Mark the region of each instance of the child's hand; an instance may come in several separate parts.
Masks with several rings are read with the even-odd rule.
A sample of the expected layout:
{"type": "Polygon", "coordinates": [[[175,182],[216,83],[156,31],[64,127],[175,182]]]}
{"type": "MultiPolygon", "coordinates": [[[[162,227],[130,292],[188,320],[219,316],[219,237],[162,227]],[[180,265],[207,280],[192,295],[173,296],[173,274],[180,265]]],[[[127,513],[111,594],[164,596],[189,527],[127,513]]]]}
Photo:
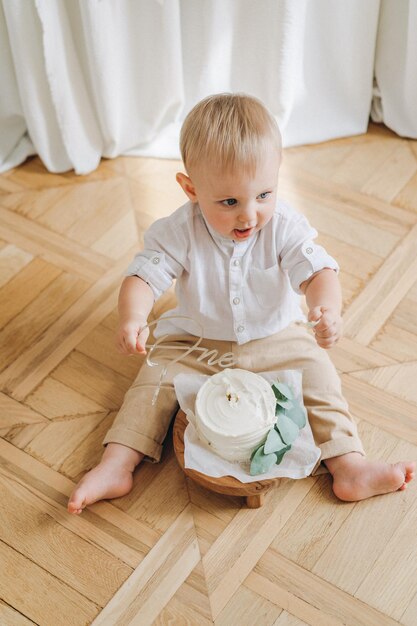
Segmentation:
{"type": "Polygon", "coordinates": [[[149,334],[149,327],[144,328],[146,325],[146,321],[142,320],[132,320],[120,323],[116,336],[116,347],[120,353],[131,355],[136,354],[146,354],[146,344],[149,334]]]}
{"type": "Polygon", "coordinates": [[[308,315],[308,320],[313,322],[319,320],[318,324],[314,326],[313,330],[315,334],[316,340],[319,346],[325,349],[329,349],[341,338],[343,322],[341,315],[337,310],[321,306],[316,306],[311,309],[308,315]]]}

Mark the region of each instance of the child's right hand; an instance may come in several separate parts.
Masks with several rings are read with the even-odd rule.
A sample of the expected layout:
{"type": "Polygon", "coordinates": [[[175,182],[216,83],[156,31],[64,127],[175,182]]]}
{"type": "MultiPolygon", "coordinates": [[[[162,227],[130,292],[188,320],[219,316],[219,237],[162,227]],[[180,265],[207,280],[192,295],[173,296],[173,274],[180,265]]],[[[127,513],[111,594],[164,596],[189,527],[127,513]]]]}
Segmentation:
{"type": "Polygon", "coordinates": [[[142,320],[132,320],[120,323],[116,335],[116,346],[119,352],[127,355],[140,354],[146,354],[146,342],[150,332],[148,327],[144,328],[146,325],[146,321],[142,320]]]}

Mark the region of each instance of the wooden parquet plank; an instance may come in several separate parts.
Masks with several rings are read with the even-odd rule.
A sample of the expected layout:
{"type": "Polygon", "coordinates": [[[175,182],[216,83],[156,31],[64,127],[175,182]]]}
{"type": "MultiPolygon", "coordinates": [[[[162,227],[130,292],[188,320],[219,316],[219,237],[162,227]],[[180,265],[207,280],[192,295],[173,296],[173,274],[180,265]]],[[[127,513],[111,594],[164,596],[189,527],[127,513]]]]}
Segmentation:
{"type": "Polygon", "coordinates": [[[4,601],[13,606],[20,612],[36,623],[45,626],[79,626],[91,623],[100,608],[87,598],[75,591],[45,570],[17,551],[0,541],[0,560],[2,564],[2,572],[0,576],[0,594],[4,601]],[[24,581],[24,593],[16,581],[24,581]]]}
{"type": "Polygon", "coordinates": [[[29,626],[35,623],[5,603],[0,599],[0,623],[4,626],[29,626]]]}
{"type": "Polygon", "coordinates": [[[124,395],[131,383],[131,380],[123,376],[75,350],[50,374],[52,378],[61,382],[67,386],[78,391],[100,405],[109,410],[119,409],[122,403],[124,395]]]}
{"type": "Polygon", "coordinates": [[[413,176],[416,172],[417,168],[417,160],[410,147],[411,142],[403,141],[398,146],[372,175],[368,179],[362,187],[360,191],[374,197],[380,198],[388,202],[393,200],[413,176]]]}
{"type": "Polygon", "coordinates": [[[213,623],[211,619],[206,618],[189,606],[180,602],[175,595],[162,610],[157,617],[152,623],[152,626],[165,626],[168,624],[177,624],[183,626],[212,626],[213,623]]]}
{"type": "Polygon", "coordinates": [[[21,400],[33,390],[98,323],[114,308],[117,301],[116,287],[120,281],[120,277],[127,263],[131,259],[132,251],[128,251],[119,262],[115,263],[112,269],[87,290],[80,298],[70,306],[66,310],[56,322],[49,327],[47,331],[37,343],[22,353],[20,357],[0,375],[0,386],[17,399],[21,400]]]}
{"type": "Polygon", "coordinates": [[[329,352],[329,356],[339,372],[349,373],[369,368],[386,366],[396,364],[396,360],[389,356],[371,348],[358,343],[346,337],[342,337],[339,341],[329,352]]]}
{"type": "MultiPolygon", "coordinates": [[[[89,522],[89,540],[93,542],[97,528],[104,530],[108,535],[103,542],[102,548],[112,552],[112,545],[111,536],[140,552],[153,547],[160,537],[160,533],[127,515],[121,510],[106,501],[96,503],[83,512],[82,517],[72,517],[67,514],[66,509],[67,501],[74,487],[74,483],[63,475],[47,467],[35,459],[6,442],[0,439],[0,462],[3,470],[9,472],[15,481],[19,480],[39,497],[59,504],[63,519],[66,523],[79,522],[89,522]]],[[[115,556],[119,555],[116,547],[115,556]]],[[[97,541],[101,540],[99,532],[97,541]]]]}
{"type": "MultiPolygon", "coordinates": [[[[181,512],[189,503],[189,498],[185,480],[185,476],[178,464],[174,455],[171,453],[160,472],[154,477],[151,484],[147,486],[135,501],[130,500],[129,506],[125,500],[121,505],[127,513],[136,519],[141,521],[160,533],[165,532],[174,522],[174,521],[181,512]]],[[[138,479],[140,480],[140,469],[138,479]]]]}
{"type": "Polygon", "coordinates": [[[365,420],[383,430],[417,445],[417,406],[405,401],[358,379],[350,375],[343,375],[342,379],[344,395],[348,401],[351,412],[355,417],[365,420]]]}
{"type": "Polygon", "coordinates": [[[265,498],[265,502],[261,508],[255,510],[243,509],[239,511],[225,530],[218,538],[203,558],[203,565],[205,573],[213,618],[216,618],[239,587],[242,582],[274,539],[277,533],[312,487],[316,479],[309,478],[301,481],[280,481],[279,485],[268,493],[265,498]]]}
{"type": "MultiPolygon", "coordinates": [[[[13,466],[3,464],[0,468],[0,480],[5,481],[16,489],[16,494],[19,494],[19,489],[23,494],[24,501],[33,509],[35,517],[43,520],[48,515],[48,524],[52,519],[61,526],[93,546],[106,552],[106,554],[123,563],[128,567],[124,570],[127,574],[139,564],[150,548],[139,541],[126,542],[126,536],[121,532],[118,537],[97,526],[92,526],[88,516],[69,516],[64,506],[34,487],[29,487],[24,484],[23,478],[13,473],[13,466]]],[[[69,558],[73,551],[69,550],[69,558]]],[[[81,566],[82,561],[80,558],[80,564],[75,567],[81,566]]]]}
{"type": "Polygon", "coordinates": [[[27,252],[11,244],[3,246],[0,250],[0,288],[5,284],[23,268],[30,263],[33,258],[33,256],[27,252]]]}
{"type": "Polygon", "coordinates": [[[201,521],[206,513],[207,521],[206,529],[209,529],[217,537],[220,533],[234,517],[238,511],[242,508],[243,502],[241,498],[237,496],[226,496],[213,492],[209,492],[189,478],[187,478],[187,483],[190,500],[196,509],[195,513],[198,517],[201,512],[201,521]]]}
{"type": "Polygon", "coordinates": [[[44,416],[28,407],[25,406],[0,392],[0,429],[8,429],[19,425],[36,424],[45,424],[49,422],[44,416]]]}
{"type": "Polygon", "coordinates": [[[45,335],[45,331],[55,324],[80,297],[88,288],[88,283],[73,275],[62,273],[51,283],[20,313],[13,318],[0,332],[0,347],[2,355],[1,369],[3,370],[12,363],[16,364],[18,358],[27,353],[31,348],[36,349],[40,337],[45,335]]]}
{"type": "Polygon", "coordinates": [[[48,376],[35,391],[26,398],[25,404],[34,409],[43,415],[51,419],[68,416],[80,416],[97,412],[104,411],[104,407],[95,402],[86,396],[56,380],[48,376]]]}
{"type": "MultiPolygon", "coordinates": [[[[407,486],[408,498],[404,494],[398,499],[397,508],[403,508],[403,515],[399,517],[398,524],[391,536],[387,541],[377,560],[373,563],[365,578],[355,592],[355,597],[359,598],[395,619],[400,620],[417,591],[416,565],[417,559],[416,519],[417,513],[417,484],[414,480],[407,486]]],[[[417,459],[417,448],[406,442],[399,442],[392,455],[390,460],[395,461],[401,458],[410,458],[417,459]]],[[[384,516],[387,517],[389,504],[385,498],[386,510],[384,516]]],[[[391,500],[399,494],[391,494],[391,500]]]]}
{"type": "Polygon", "coordinates": [[[390,138],[389,140],[381,141],[377,139],[373,141],[358,144],[352,147],[350,152],[344,160],[340,162],[339,167],[332,174],[332,180],[348,188],[362,190],[366,183],[374,175],[383,167],[387,160],[391,159],[393,151],[400,149],[402,144],[400,138],[390,138]]]}
{"type": "Polygon", "coordinates": [[[35,437],[46,427],[46,423],[40,423],[31,425],[14,427],[10,429],[4,433],[4,439],[20,449],[24,449],[32,440],[35,437]]]}
{"type": "Polygon", "coordinates": [[[361,380],[365,381],[381,390],[391,393],[394,397],[398,397],[417,405],[417,389],[415,383],[417,379],[417,361],[406,363],[385,367],[381,367],[360,372],[352,373],[352,376],[361,380]]]}
{"type": "Polygon", "coordinates": [[[346,309],[350,304],[358,295],[363,287],[363,280],[359,279],[356,277],[346,272],[340,273],[340,281],[342,289],[343,295],[343,308],[346,309]]]}
{"type": "Polygon", "coordinates": [[[117,221],[105,232],[92,243],[91,249],[98,253],[102,254],[115,260],[118,260],[126,248],[131,248],[135,245],[137,250],[142,249],[142,243],[139,239],[136,226],[135,214],[132,209],[117,221]]]}
{"type": "MultiPolygon", "coordinates": [[[[3,492],[9,491],[10,496],[6,502],[13,514],[7,513],[7,524],[4,525],[2,539],[11,546],[17,542],[16,550],[21,545],[26,555],[31,551],[31,544],[25,549],[26,542],[35,539],[36,533],[51,524],[53,519],[60,527],[54,525],[51,531],[56,538],[60,537],[65,529],[88,544],[86,553],[91,557],[95,557],[91,562],[101,561],[101,551],[106,553],[105,559],[110,558],[112,563],[121,562],[127,566],[121,572],[125,571],[126,577],[142,560],[150,548],[139,540],[134,540],[121,531],[115,533],[110,523],[102,528],[97,524],[93,527],[90,520],[93,516],[69,516],[64,506],[35,487],[28,488],[24,483],[21,473],[17,472],[12,464],[1,464],[0,469],[0,483],[6,486],[1,488],[3,492]],[[35,533],[28,533],[20,544],[19,534],[24,531],[24,523],[18,518],[22,516],[22,510],[24,506],[30,508],[30,519],[36,520],[35,533]],[[6,535],[10,523],[12,534],[6,535]],[[98,555],[92,548],[100,550],[98,555]]],[[[75,545],[67,551],[64,562],[58,561],[56,567],[62,568],[63,576],[66,566],[71,574],[81,566],[79,559],[73,561],[80,551],[79,546],[75,545]]],[[[40,561],[47,559],[48,555],[42,552],[42,540],[37,547],[40,561]]],[[[106,592],[108,584],[105,578],[101,581],[101,592],[106,592]]],[[[90,583],[83,572],[82,580],[84,585],[92,584],[90,571],[90,583]]],[[[90,591],[83,589],[87,596],[91,595],[90,591]]],[[[32,554],[31,559],[36,561],[36,554],[32,554]]],[[[71,538],[71,534],[65,533],[65,536],[71,538]]],[[[53,542],[49,542],[53,551],[53,542]]],[[[62,546],[66,545],[63,537],[62,546]]],[[[2,514],[6,518],[4,510],[2,514]]]]}
{"type": "Polygon", "coordinates": [[[334,586],[277,553],[270,548],[262,557],[254,569],[244,581],[244,585],[270,601],[284,608],[312,626],[322,625],[371,626],[391,626],[398,625],[397,621],[334,586]]]}
{"type": "Polygon", "coordinates": [[[199,562],[189,575],[185,582],[180,586],[174,597],[175,597],[184,604],[187,604],[191,606],[201,613],[206,619],[211,619],[211,613],[202,561],[200,560],[199,562]]]}
{"type": "MultiPolygon", "coordinates": [[[[274,623],[273,626],[307,626],[307,623],[301,620],[297,617],[291,614],[284,610],[283,610],[278,618],[274,623]]],[[[326,624],[323,620],[320,624],[326,624]]]]}
{"type": "Polygon", "coordinates": [[[414,360],[417,353],[417,335],[411,332],[405,330],[388,322],[375,337],[370,344],[370,347],[385,355],[394,357],[397,361],[404,362],[414,360]]]}
{"type": "Polygon", "coordinates": [[[103,454],[104,448],[102,443],[107,432],[114,421],[115,413],[110,413],[103,418],[95,429],[87,435],[84,439],[63,462],[59,468],[60,473],[77,482],[81,479],[85,472],[96,466],[100,461],[103,454]]]}
{"type": "Polygon", "coordinates": [[[165,626],[168,624],[180,624],[186,626],[205,626],[212,625],[211,612],[200,561],[190,574],[187,579],[179,588],[175,594],[159,614],[151,626],[165,626]],[[199,589],[200,585],[196,586],[194,580],[196,576],[198,572],[198,578],[202,580],[204,589],[199,589]],[[193,580],[193,583],[189,582],[193,580]]]}
{"type": "MultiPolygon", "coordinates": [[[[126,178],[115,176],[107,180],[85,182],[80,185],[73,185],[65,188],[65,197],[58,201],[48,198],[48,193],[39,193],[39,202],[43,205],[47,205],[47,209],[38,217],[37,221],[53,232],[66,236],[69,240],[91,249],[95,242],[106,234],[122,217],[131,211],[130,197],[126,178]]],[[[126,249],[126,244],[122,249],[126,249]]]]}
{"type": "Polygon", "coordinates": [[[94,621],[93,626],[112,624],[116,623],[121,626],[129,624],[151,624],[194,568],[199,563],[200,557],[190,506],[187,506],[127,580],[120,588],[108,604],[94,621]]]}
{"type": "MultiPolygon", "coordinates": [[[[361,560],[347,564],[343,559],[345,552],[353,551],[357,547],[352,545],[350,537],[343,543],[338,539],[344,528],[348,526],[352,515],[361,516],[361,506],[354,503],[342,502],[333,494],[331,477],[329,473],[318,480],[270,545],[271,547],[282,555],[306,569],[314,572],[326,579],[326,563],[330,572],[339,567],[343,567],[347,579],[353,570],[356,574],[355,565],[363,572],[365,563],[372,562],[371,550],[362,549],[361,560]],[[334,561],[329,563],[331,557],[334,561]],[[333,557],[337,554],[338,558],[333,557]]],[[[396,438],[363,421],[358,424],[359,435],[363,443],[367,457],[371,459],[388,459],[397,444],[396,438]]],[[[364,533],[363,538],[372,548],[372,539],[377,537],[369,537],[368,533],[364,533]]],[[[331,579],[333,585],[339,582],[331,579]]],[[[383,517],[378,522],[383,523],[383,517]]]]}
{"type": "Polygon", "coordinates": [[[93,359],[98,362],[132,380],[135,378],[141,366],[145,362],[145,357],[138,355],[133,355],[128,358],[123,354],[117,352],[115,344],[115,329],[110,330],[101,324],[98,324],[77,346],[77,351],[93,359]]]}
{"type": "MultiPolygon", "coordinates": [[[[196,506],[191,495],[190,499],[193,504],[193,508],[192,508],[197,535],[202,556],[205,556],[212,545],[225,529],[231,521],[232,517],[227,520],[220,520],[216,515],[211,513],[205,509],[196,506]]],[[[236,507],[234,514],[243,506],[242,501],[239,507],[236,507]]],[[[190,490],[190,481],[188,481],[188,486],[190,490]]],[[[223,498],[227,501],[227,496],[223,498]]]]}
{"type": "MultiPolygon", "coordinates": [[[[383,556],[387,545],[396,540],[397,534],[408,518],[415,518],[415,510],[412,503],[417,489],[411,482],[406,491],[392,493],[382,498],[371,498],[354,507],[348,517],[328,545],[311,571],[330,583],[369,604],[396,619],[400,618],[405,606],[395,613],[391,612],[387,607],[372,601],[371,594],[367,595],[365,580],[371,580],[371,573],[375,565],[383,556]],[[358,590],[363,588],[363,592],[358,594],[358,590]],[[338,558],[333,558],[336,553],[338,558]]],[[[417,459],[417,448],[407,444],[407,450],[402,447],[403,441],[393,447],[390,454],[380,454],[379,458],[393,463],[404,457],[417,459]]],[[[387,564],[386,587],[379,593],[390,594],[390,589],[396,586],[398,579],[387,564]]],[[[395,561],[399,561],[404,566],[408,558],[407,553],[399,549],[390,550],[390,556],[395,555],[395,561]]],[[[415,535],[409,527],[408,540],[409,551],[417,550],[415,535]]],[[[394,595],[397,599],[402,596],[408,600],[414,592],[408,587],[404,595],[397,589],[394,595]]],[[[376,588],[382,583],[379,578],[376,588]]],[[[409,576],[413,578],[411,571],[409,576]]]]}
{"type": "Polygon", "coordinates": [[[393,200],[394,205],[405,209],[417,212],[417,174],[415,174],[408,182],[399,192],[393,200]]]}
{"type": "Polygon", "coordinates": [[[90,280],[97,280],[103,272],[111,267],[112,260],[90,250],[74,241],[70,241],[64,236],[53,232],[49,229],[0,206],[0,234],[5,240],[54,265],[68,272],[77,273],[80,277],[90,280]]]}
{"type": "Polygon", "coordinates": [[[289,202],[307,216],[317,230],[335,239],[341,238],[346,244],[358,248],[362,248],[369,251],[374,255],[384,258],[393,250],[407,231],[406,225],[388,219],[385,214],[381,216],[377,214],[374,222],[366,223],[356,207],[352,209],[350,205],[340,203],[341,207],[338,211],[334,201],[324,201],[322,198],[320,204],[317,197],[304,194],[298,190],[293,194],[286,193],[289,202]]]}
{"type": "MultiPolygon", "coordinates": [[[[337,184],[324,176],[316,176],[303,169],[292,170],[287,177],[280,178],[280,193],[286,198],[289,192],[293,196],[301,199],[309,198],[311,203],[314,199],[318,208],[324,203],[328,210],[344,213],[353,218],[362,222],[365,229],[370,225],[376,224],[381,231],[391,232],[402,237],[417,221],[416,212],[398,207],[390,203],[357,191],[353,188],[337,184]]],[[[314,210],[311,214],[312,223],[314,224],[314,210]]],[[[320,233],[327,231],[319,229],[320,233]]],[[[340,238],[339,232],[336,238],[340,238]]]]}
{"type": "Polygon", "coordinates": [[[336,258],[342,272],[346,272],[363,281],[369,279],[379,267],[383,260],[380,256],[375,255],[368,250],[346,243],[340,238],[337,239],[333,237],[320,233],[317,239],[318,244],[323,246],[328,252],[328,253],[336,258]]]}
{"type": "Polygon", "coordinates": [[[215,620],[215,626],[229,626],[233,624],[241,626],[249,626],[255,624],[260,624],[267,626],[274,624],[281,613],[282,609],[276,605],[250,589],[242,585],[237,591],[215,620]]]}
{"type": "Polygon", "coordinates": [[[53,520],[43,506],[37,506],[33,504],[34,497],[26,487],[6,477],[2,473],[0,480],[0,493],[1,541],[28,557],[32,561],[79,593],[93,601],[97,605],[104,606],[122,583],[130,574],[132,570],[118,559],[70,531],[60,524],[53,520]],[[100,562],[100,567],[96,567],[96,562],[100,562]],[[44,533],[47,526],[48,534],[44,533]],[[83,553],[83,559],[78,558],[83,553]],[[94,585],[90,584],[94,579],[94,585]]]}
{"type": "Polygon", "coordinates": [[[401,617],[401,624],[405,626],[415,626],[417,611],[417,593],[416,593],[408,606],[406,610],[401,617]]]}
{"type": "Polygon", "coordinates": [[[26,452],[54,469],[59,469],[65,461],[78,447],[89,434],[94,431],[106,416],[106,412],[102,412],[89,415],[68,417],[54,420],[47,425],[39,434],[35,436],[25,448],[26,452]],[[61,442],[60,446],[55,445],[57,441],[61,442]]]}
{"type": "Polygon", "coordinates": [[[286,177],[291,176],[293,171],[297,169],[305,170],[318,177],[322,177],[325,171],[326,178],[332,180],[335,172],[352,151],[352,144],[338,144],[334,141],[324,144],[316,144],[313,153],[310,146],[302,146],[295,148],[289,148],[285,149],[283,161],[281,167],[281,175],[286,177]]]}
{"type": "Polygon", "coordinates": [[[417,299],[412,293],[411,289],[406,298],[405,298],[400,302],[398,307],[394,311],[391,320],[392,324],[401,329],[411,333],[417,336],[417,299]]]}
{"type": "Polygon", "coordinates": [[[416,224],[402,240],[367,284],[361,293],[345,312],[345,335],[364,345],[369,345],[374,337],[409,290],[416,280],[417,268],[417,226],[416,224]]]}
{"type": "Polygon", "coordinates": [[[23,310],[27,305],[38,297],[42,291],[50,285],[62,272],[60,269],[38,258],[36,258],[26,266],[14,277],[0,289],[0,328],[2,328],[23,310]]]}

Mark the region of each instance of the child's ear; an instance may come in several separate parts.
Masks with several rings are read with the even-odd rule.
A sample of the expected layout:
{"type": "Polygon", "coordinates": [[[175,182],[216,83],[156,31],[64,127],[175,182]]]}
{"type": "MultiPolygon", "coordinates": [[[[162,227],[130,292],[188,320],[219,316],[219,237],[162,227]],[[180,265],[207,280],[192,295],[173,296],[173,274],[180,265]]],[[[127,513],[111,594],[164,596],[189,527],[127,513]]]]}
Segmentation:
{"type": "Polygon", "coordinates": [[[197,202],[197,197],[194,185],[191,180],[186,174],[182,173],[176,173],[176,179],[178,183],[182,188],[185,193],[192,202],[197,202]]]}

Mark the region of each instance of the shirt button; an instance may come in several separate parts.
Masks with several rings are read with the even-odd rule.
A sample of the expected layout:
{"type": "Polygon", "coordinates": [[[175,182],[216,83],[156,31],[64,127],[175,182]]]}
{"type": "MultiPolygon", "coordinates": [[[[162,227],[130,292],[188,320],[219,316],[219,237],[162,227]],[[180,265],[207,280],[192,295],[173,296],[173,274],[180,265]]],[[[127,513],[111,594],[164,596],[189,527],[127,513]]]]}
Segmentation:
{"type": "Polygon", "coordinates": [[[241,333],[242,332],[246,329],[245,328],[243,325],[239,325],[237,328],[237,332],[241,333]]]}
{"type": "Polygon", "coordinates": [[[237,259],[236,258],[233,262],[234,267],[235,266],[239,266],[240,265],[240,261],[237,259]]]}
{"type": "Polygon", "coordinates": [[[152,259],[152,261],[154,264],[158,264],[160,261],[159,257],[156,257],[152,259]]]}
{"type": "Polygon", "coordinates": [[[306,247],[306,252],[307,254],[311,254],[313,252],[313,248],[312,247],[308,247],[307,249],[306,247]]]}
{"type": "Polygon", "coordinates": [[[240,298],[236,297],[233,299],[233,303],[236,305],[240,303],[240,298]]]}

